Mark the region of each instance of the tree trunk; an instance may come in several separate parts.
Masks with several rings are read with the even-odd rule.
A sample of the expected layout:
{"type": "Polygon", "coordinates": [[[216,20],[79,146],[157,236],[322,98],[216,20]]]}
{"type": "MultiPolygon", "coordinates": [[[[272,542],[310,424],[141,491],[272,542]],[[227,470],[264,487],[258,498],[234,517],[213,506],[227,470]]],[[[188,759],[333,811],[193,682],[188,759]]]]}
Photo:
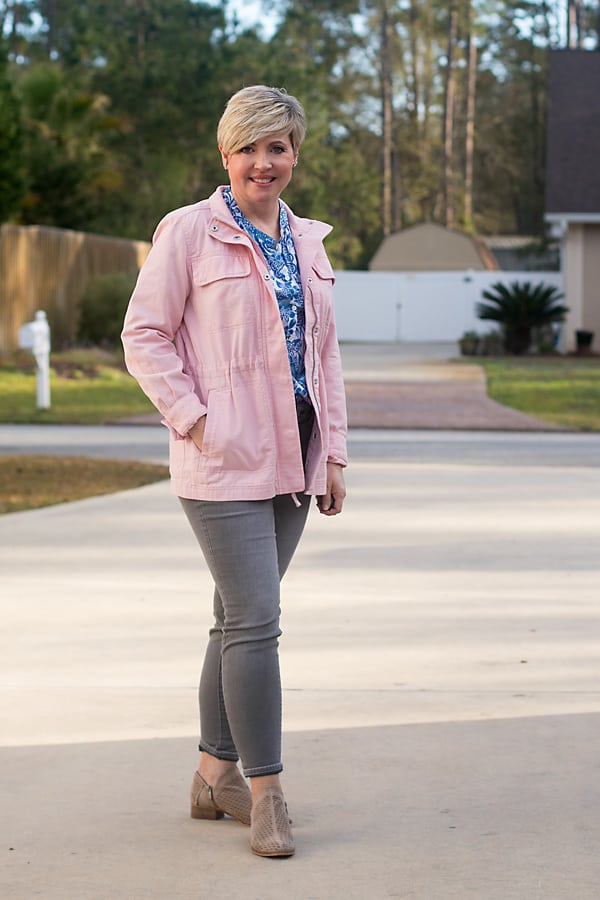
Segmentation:
{"type": "Polygon", "coordinates": [[[517,355],[521,355],[527,353],[531,345],[532,335],[532,329],[528,326],[507,326],[505,330],[505,349],[510,353],[517,355]]]}
{"type": "MultiPolygon", "coordinates": [[[[419,110],[421,137],[421,145],[420,160],[421,164],[428,172],[435,169],[432,130],[431,124],[438,118],[432,109],[434,91],[434,83],[436,79],[438,62],[434,50],[433,34],[434,30],[433,14],[431,4],[427,4],[421,11],[421,28],[423,35],[423,52],[421,74],[421,94],[420,101],[422,112],[419,110]]],[[[440,193],[432,184],[426,195],[420,197],[421,214],[424,221],[433,221],[439,215],[440,199],[440,193]]]]}
{"type": "Polygon", "coordinates": [[[392,180],[393,174],[392,165],[393,141],[392,80],[390,24],[388,5],[387,0],[383,0],[381,4],[380,35],[380,50],[381,66],[380,70],[381,86],[382,137],[382,229],[385,236],[391,234],[392,212],[392,180]]]}
{"type": "Polygon", "coordinates": [[[449,12],[448,29],[447,60],[444,105],[443,152],[442,179],[442,189],[445,225],[451,228],[455,222],[455,202],[453,176],[453,140],[455,84],[454,69],[454,49],[456,41],[457,25],[457,10],[453,8],[449,12]]]}
{"type": "Polygon", "coordinates": [[[412,94],[413,96],[410,114],[415,126],[415,132],[418,138],[421,139],[420,128],[419,103],[421,90],[420,83],[418,54],[419,50],[418,35],[420,15],[417,0],[410,0],[409,30],[409,34],[411,81],[412,94]]]}
{"type": "Polygon", "coordinates": [[[468,64],[466,121],[465,134],[465,184],[464,217],[465,224],[468,229],[472,229],[473,225],[473,162],[475,125],[474,121],[475,113],[475,103],[477,56],[477,51],[471,26],[468,41],[468,64]]]}
{"type": "Polygon", "coordinates": [[[46,4],[46,19],[47,23],[46,44],[46,51],[49,59],[51,58],[53,49],[55,51],[56,21],[56,5],[55,0],[49,0],[46,4]]]}
{"type": "Polygon", "coordinates": [[[567,14],[566,43],[568,48],[573,49],[581,49],[581,4],[580,0],[567,0],[567,14]]]}

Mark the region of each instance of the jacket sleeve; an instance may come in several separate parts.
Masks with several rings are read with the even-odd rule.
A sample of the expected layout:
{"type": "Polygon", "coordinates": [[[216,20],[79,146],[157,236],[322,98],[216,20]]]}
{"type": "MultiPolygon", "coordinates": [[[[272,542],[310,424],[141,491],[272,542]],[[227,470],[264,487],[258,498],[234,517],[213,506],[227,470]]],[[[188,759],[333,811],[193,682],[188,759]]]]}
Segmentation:
{"type": "Polygon", "coordinates": [[[165,421],[178,435],[186,435],[190,429],[207,411],[195,392],[192,379],[184,372],[182,360],[178,354],[174,342],[182,321],[186,302],[191,289],[191,275],[186,231],[182,219],[167,215],[158,226],[153,239],[153,245],[140,273],[126,313],[122,335],[127,369],[139,383],[142,389],[163,416],[165,421]]]}

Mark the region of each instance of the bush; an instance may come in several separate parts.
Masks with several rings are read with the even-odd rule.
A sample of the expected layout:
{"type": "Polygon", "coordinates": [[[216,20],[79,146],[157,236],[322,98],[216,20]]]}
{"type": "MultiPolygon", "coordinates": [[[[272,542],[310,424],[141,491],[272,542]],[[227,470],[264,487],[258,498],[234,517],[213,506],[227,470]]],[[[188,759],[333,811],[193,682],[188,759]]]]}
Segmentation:
{"type": "Polygon", "coordinates": [[[501,356],[504,351],[504,336],[501,330],[495,330],[485,333],[481,338],[480,349],[479,351],[481,356],[492,357],[501,356]]]}
{"type": "Polygon", "coordinates": [[[462,355],[471,356],[476,355],[478,351],[480,338],[476,331],[471,330],[463,333],[458,342],[460,350],[462,355]]]}
{"type": "Polygon", "coordinates": [[[113,347],[119,344],[123,322],[128,303],[135,284],[137,272],[114,272],[89,279],[79,302],[78,341],[99,346],[113,347]]]}

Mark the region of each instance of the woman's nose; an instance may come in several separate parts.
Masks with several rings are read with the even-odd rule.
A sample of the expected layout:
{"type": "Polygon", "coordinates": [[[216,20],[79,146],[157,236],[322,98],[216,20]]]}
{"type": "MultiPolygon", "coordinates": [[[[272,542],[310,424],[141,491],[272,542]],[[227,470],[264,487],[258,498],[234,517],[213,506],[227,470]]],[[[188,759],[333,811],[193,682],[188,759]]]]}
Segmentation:
{"type": "Polygon", "coordinates": [[[270,167],[271,163],[267,152],[257,152],[255,158],[254,164],[256,168],[262,169],[266,169],[270,167]]]}

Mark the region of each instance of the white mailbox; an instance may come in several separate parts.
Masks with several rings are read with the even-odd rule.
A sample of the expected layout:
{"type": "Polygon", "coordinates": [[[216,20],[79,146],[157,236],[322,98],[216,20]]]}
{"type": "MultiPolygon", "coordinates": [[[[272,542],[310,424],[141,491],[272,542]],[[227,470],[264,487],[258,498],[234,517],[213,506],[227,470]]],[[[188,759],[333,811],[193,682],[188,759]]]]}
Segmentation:
{"type": "Polygon", "coordinates": [[[18,335],[19,348],[31,351],[36,359],[37,371],[37,407],[41,409],[50,409],[50,383],[49,366],[50,344],[50,330],[45,311],[36,311],[35,320],[27,323],[20,327],[18,335]]]}

